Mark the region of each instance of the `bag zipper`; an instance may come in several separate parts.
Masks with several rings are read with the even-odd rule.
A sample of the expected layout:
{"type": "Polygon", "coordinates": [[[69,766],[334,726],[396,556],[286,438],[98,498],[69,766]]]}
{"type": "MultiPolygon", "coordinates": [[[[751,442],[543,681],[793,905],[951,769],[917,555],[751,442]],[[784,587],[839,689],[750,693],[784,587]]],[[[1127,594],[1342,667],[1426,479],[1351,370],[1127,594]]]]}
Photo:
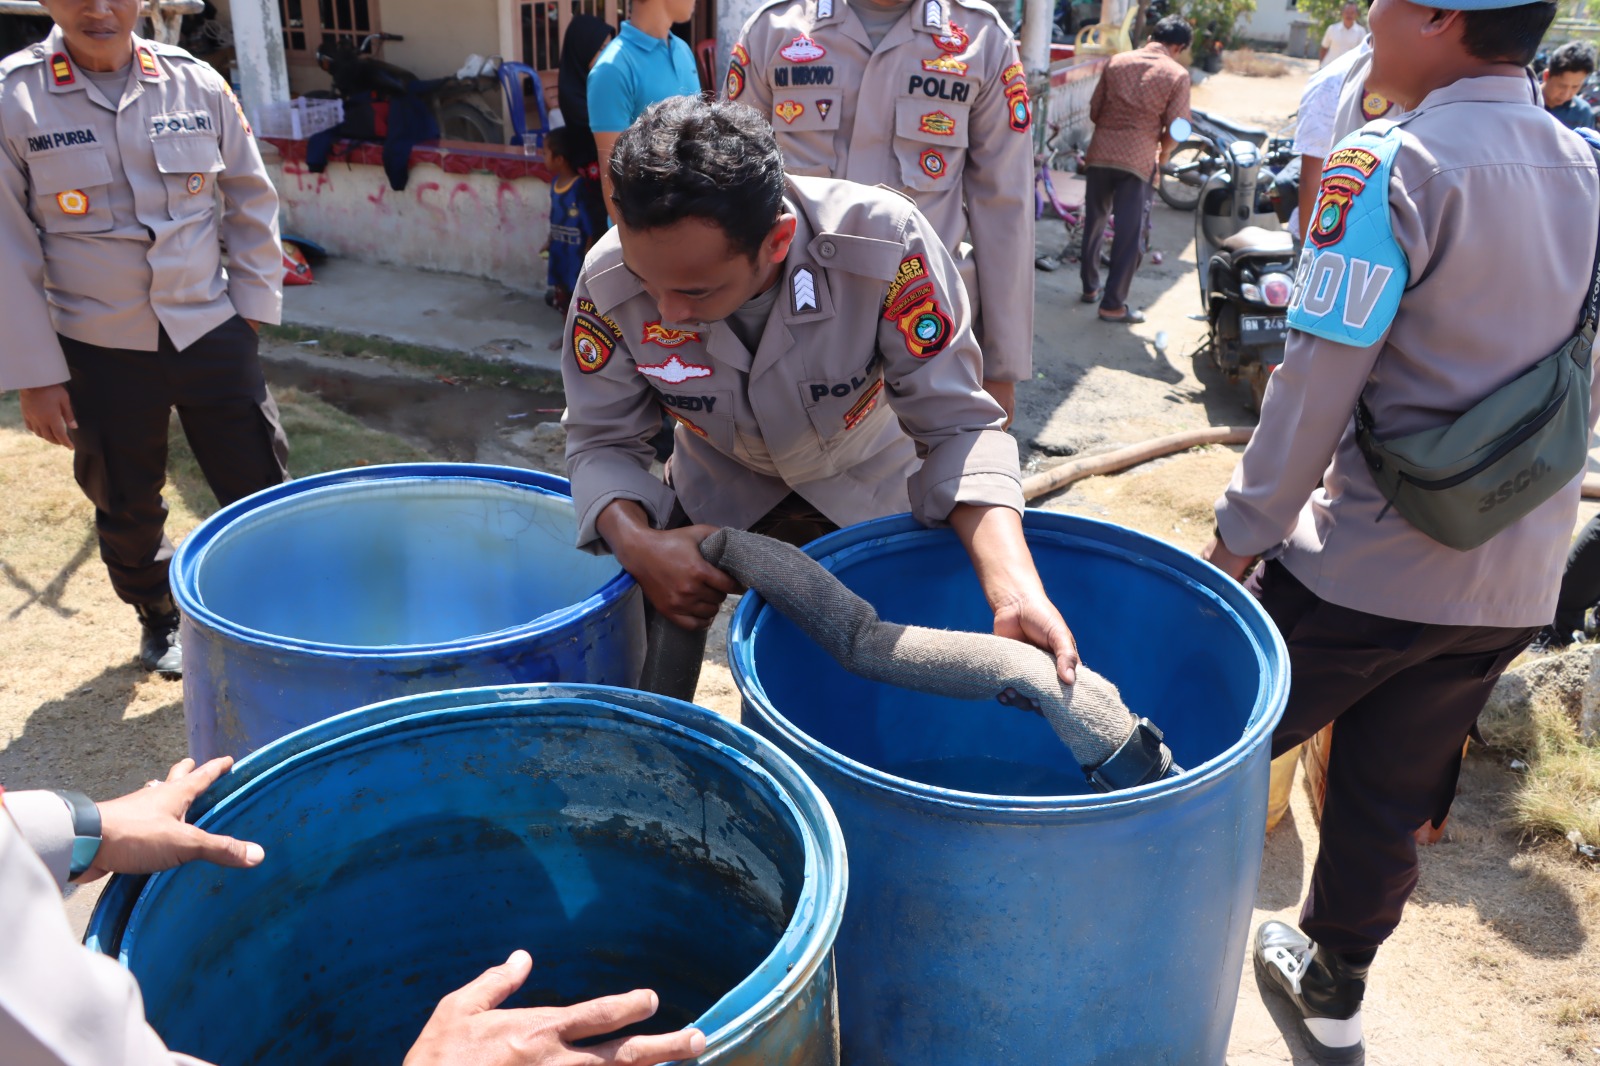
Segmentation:
{"type": "Polygon", "coordinates": [[[1396,471],[1402,479],[1425,491],[1438,491],[1452,488],[1472,478],[1519,446],[1550,422],[1560,410],[1572,386],[1569,380],[1557,398],[1543,411],[1526,425],[1507,438],[1486,458],[1467,470],[1447,478],[1432,480],[1421,479],[1401,469],[1396,471]]]}

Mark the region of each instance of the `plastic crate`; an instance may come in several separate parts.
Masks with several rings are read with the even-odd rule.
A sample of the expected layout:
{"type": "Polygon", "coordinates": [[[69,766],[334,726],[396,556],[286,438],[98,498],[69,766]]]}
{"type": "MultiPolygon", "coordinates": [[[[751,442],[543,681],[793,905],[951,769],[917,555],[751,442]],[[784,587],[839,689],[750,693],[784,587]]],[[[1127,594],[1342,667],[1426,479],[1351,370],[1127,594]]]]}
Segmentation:
{"type": "Polygon", "coordinates": [[[269,138],[283,138],[302,140],[339,125],[344,119],[343,101],[335,99],[301,97],[285,102],[272,102],[261,107],[254,125],[258,136],[269,138]]]}

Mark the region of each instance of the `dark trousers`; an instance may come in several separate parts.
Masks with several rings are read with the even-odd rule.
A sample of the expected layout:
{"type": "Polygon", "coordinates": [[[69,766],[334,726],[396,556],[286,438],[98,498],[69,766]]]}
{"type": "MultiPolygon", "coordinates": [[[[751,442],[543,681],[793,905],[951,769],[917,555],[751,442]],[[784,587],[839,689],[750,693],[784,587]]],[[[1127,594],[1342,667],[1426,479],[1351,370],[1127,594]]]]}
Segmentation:
{"type": "Polygon", "coordinates": [[[71,375],[67,386],[78,428],[73,432],[75,477],[96,510],[96,526],[102,556],[117,596],[134,606],[159,603],[168,593],[168,566],[173,547],[163,530],[167,507],[161,495],[166,479],[170,412],[174,407],[209,487],[222,506],[286,479],[287,443],[259,361],[257,335],[243,318],[235,316],[179,352],[162,329],[156,351],[110,349],[60,337],[71,375]]]}
{"type": "Polygon", "coordinates": [[[1270,615],[1288,645],[1292,678],[1287,710],[1272,739],[1274,757],[1305,741],[1331,721],[1334,727],[1318,854],[1300,925],[1307,936],[1335,953],[1359,955],[1374,951],[1395,929],[1418,877],[1415,831],[1425,821],[1441,824],[1454,798],[1464,742],[1499,675],[1538,630],[1426,624],[1397,620],[1340,607],[1319,598],[1276,561],[1259,569],[1246,585],[1270,615]]]}
{"type": "MultiPolygon", "coordinates": [[[[700,675],[709,629],[683,630],[646,603],[647,639],[646,661],[638,687],[644,691],[692,702],[700,675]]],[[[800,546],[839,528],[797,493],[790,493],[752,526],[750,531],[800,546]]],[[[688,517],[679,505],[673,514],[672,528],[691,524],[688,517]]]]}
{"type": "Polygon", "coordinates": [[[1571,633],[1584,629],[1584,617],[1588,609],[1600,603],[1600,515],[1585,525],[1570,550],[1561,586],[1553,626],[1558,642],[1570,641],[1571,633]]]}
{"type": "Polygon", "coordinates": [[[1100,306],[1103,311],[1117,312],[1125,308],[1134,275],[1142,259],[1141,242],[1146,215],[1150,207],[1152,188],[1151,183],[1129,172],[1113,168],[1091,166],[1086,169],[1086,187],[1081,258],[1081,276],[1084,293],[1100,290],[1099,262],[1108,215],[1115,219],[1109,270],[1100,306]]]}

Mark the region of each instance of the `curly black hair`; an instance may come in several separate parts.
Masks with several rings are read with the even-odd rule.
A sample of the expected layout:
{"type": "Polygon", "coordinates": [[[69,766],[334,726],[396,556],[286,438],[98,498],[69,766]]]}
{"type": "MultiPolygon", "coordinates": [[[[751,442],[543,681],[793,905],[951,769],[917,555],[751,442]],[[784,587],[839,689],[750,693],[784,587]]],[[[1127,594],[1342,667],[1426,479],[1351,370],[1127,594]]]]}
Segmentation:
{"type": "Polygon", "coordinates": [[[732,245],[753,260],[782,212],[784,189],[783,159],[770,124],[761,114],[744,105],[685,96],[671,98],[653,105],[618,138],[609,161],[613,197],[623,224],[632,230],[667,227],[686,218],[706,219],[721,227],[732,245]]]}

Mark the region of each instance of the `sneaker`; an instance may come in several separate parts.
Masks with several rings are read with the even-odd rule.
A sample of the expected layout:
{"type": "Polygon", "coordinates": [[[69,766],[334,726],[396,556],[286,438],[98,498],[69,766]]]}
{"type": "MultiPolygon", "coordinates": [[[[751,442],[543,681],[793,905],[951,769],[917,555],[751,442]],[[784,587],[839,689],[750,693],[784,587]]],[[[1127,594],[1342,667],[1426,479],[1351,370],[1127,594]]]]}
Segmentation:
{"type": "Polygon", "coordinates": [[[1352,966],[1331,952],[1321,952],[1309,938],[1282,922],[1267,921],[1256,930],[1253,958],[1258,980],[1270,991],[1289,1001],[1298,1012],[1300,1032],[1314,1061],[1325,1066],[1363,1066],[1365,1060],[1360,1007],[1368,968],[1352,966]]]}
{"type": "Polygon", "coordinates": [[[141,626],[139,661],[145,669],[168,679],[177,679],[182,677],[182,655],[179,631],[180,616],[170,595],[156,603],[136,606],[141,626]]]}

